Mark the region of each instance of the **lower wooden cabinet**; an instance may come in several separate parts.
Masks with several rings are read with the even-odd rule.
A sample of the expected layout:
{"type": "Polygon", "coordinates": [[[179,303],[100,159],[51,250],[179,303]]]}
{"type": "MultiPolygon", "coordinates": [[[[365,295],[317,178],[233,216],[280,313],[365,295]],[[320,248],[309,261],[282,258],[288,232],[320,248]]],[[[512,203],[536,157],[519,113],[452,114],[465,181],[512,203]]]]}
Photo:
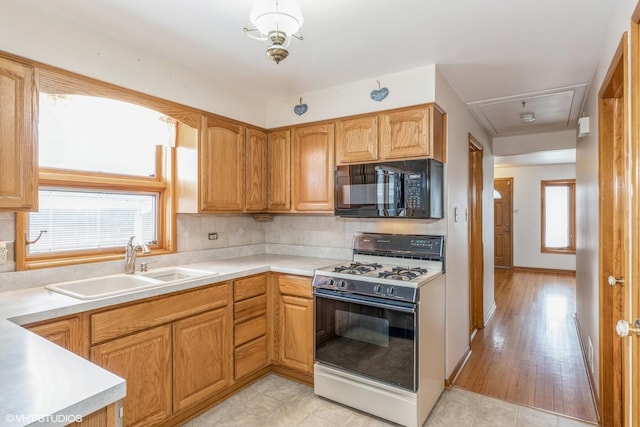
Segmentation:
{"type": "Polygon", "coordinates": [[[281,298],[280,310],[279,314],[280,318],[280,342],[279,344],[280,364],[306,373],[313,373],[313,301],[309,299],[284,295],[281,298]]]}
{"type": "Polygon", "coordinates": [[[311,282],[311,278],[300,276],[281,274],[277,276],[277,291],[279,295],[278,301],[277,318],[274,322],[277,326],[277,332],[274,334],[277,348],[277,356],[276,361],[279,365],[299,371],[306,374],[313,374],[313,341],[314,337],[313,304],[311,282]]]}
{"type": "Polygon", "coordinates": [[[267,334],[268,325],[267,312],[267,274],[262,274],[237,280],[233,282],[234,309],[234,379],[238,380],[269,365],[269,358],[267,334]]]}
{"type": "Polygon", "coordinates": [[[25,325],[26,328],[40,336],[41,336],[70,351],[83,357],[87,357],[87,344],[85,338],[85,333],[81,315],[70,317],[60,318],[49,321],[25,325]]]}
{"type": "Polygon", "coordinates": [[[173,403],[174,411],[178,411],[198,402],[228,386],[230,382],[231,361],[230,324],[227,309],[223,308],[180,320],[173,323],[173,376],[174,380],[173,403]]]}
{"type": "Polygon", "coordinates": [[[171,357],[171,325],[164,325],[140,332],[102,344],[92,347],[90,351],[90,360],[110,371],[126,379],[127,393],[123,401],[124,413],[124,426],[138,426],[155,424],[169,417],[172,413],[172,380],[171,357]]]}

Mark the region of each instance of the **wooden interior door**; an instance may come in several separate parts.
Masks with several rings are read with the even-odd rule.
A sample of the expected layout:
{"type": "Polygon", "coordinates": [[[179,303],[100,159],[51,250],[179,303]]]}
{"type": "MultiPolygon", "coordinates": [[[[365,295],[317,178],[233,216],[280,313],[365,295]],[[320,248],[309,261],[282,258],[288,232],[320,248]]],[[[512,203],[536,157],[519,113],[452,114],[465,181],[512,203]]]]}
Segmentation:
{"type": "Polygon", "coordinates": [[[625,421],[623,383],[624,368],[623,361],[623,341],[615,334],[616,322],[625,317],[625,289],[630,284],[609,286],[607,279],[611,276],[623,283],[628,277],[629,231],[626,225],[628,217],[627,196],[629,189],[626,163],[629,155],[627,135],[627,34],[624,33],[599,93],[599,161],[599,219],[600,223],[599,246],[599,278],[600,368],[599,410],[602,426],[615,426],[630,425],[625,421]]]}
{"type": "Polygon", "coordinates": [[[496,178],[494,181],[494,244],[495,257],[494,262],[496,268],[502,268],[511,269],[513,265],[512,208],[513,188],[513,178],[496,178]]]}
{"type": "Polygon", "coordinates": [[[469,212],[469,266],[470,276],[469,280],[470,302],[470,337],[479,329],[484,328],[484,308],[483,303],[484,295],[484,264],[483,233],[483,155],[482,146],[473,136],[469,134],[469,192],[468,196],[469,212]]]}

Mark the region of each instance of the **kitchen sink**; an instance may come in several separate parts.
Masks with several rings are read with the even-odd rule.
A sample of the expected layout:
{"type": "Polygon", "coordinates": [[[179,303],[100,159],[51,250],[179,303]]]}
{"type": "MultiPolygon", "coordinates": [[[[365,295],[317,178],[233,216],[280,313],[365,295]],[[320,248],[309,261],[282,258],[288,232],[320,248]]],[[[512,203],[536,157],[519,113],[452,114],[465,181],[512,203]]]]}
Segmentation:
{"type": "Polygon", "coordinates": [[[219,273],[203,270],[199,270],[180,267],[171,267],[140,274],[120,274],[53,284],[45,286],[46,289],[80,299],[87,300],[119,295],[141,290],[162,286],[169,284],[184,282],[206,276],[214,276],[219,273]]]}
{"type": "Polygon", "coordinates": [[[145,277],[166,282],[174,282],[206,276],[215,276],[217,273],[209,271],[180,267],[169,267],[171,268],[161,269],[145,273],[140,273],[145,277]]]}
{"type": "Polygon", "coordinates": [[[118,275],[114,275],[53,284],[45,286],[46,289],[80,299],[93,299],[117,295],[165,284],[165,282],[152,278],[139,275],[122,274],[118,275]]]}

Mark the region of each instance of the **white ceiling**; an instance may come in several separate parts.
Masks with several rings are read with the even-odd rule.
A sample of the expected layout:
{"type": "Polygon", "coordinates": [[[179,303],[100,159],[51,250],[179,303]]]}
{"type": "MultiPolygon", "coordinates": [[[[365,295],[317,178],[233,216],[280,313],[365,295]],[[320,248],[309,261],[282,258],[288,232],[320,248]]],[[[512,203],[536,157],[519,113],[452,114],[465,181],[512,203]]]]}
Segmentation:
{"type": "Polygon", "coordinates": [[[264,45],[247,37],[242,30],[247,20],[253,0],[19,0],[22,5],[50,13],[132,45],[137,48],[203,72],[242,91],[265,97],[299,94],[435,63],[454,89],[492,136],[574,128],[599,57],[602,41],[617,0],[482,0],[300,0],[304,21],[302,31],[304,41],[292,40],[290,56],[278,65],[266,58],[264,45]],[[519,122],[523,110],[534,112],[539,120],[529,126],[519,122]]]}

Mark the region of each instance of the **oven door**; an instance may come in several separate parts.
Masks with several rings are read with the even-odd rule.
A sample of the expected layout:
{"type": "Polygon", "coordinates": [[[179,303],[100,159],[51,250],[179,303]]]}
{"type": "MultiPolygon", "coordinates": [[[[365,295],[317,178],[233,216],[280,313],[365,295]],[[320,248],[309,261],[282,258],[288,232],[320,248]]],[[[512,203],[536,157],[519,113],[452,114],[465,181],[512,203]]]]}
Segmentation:
{"type": "Polygon", "coordinates": [[[320,289],[314,289],[315,317],[315,358],[316,362],[415,392],[418,386],[417,379],[418,348],[417,343],[417,305],[320,289]]]}

